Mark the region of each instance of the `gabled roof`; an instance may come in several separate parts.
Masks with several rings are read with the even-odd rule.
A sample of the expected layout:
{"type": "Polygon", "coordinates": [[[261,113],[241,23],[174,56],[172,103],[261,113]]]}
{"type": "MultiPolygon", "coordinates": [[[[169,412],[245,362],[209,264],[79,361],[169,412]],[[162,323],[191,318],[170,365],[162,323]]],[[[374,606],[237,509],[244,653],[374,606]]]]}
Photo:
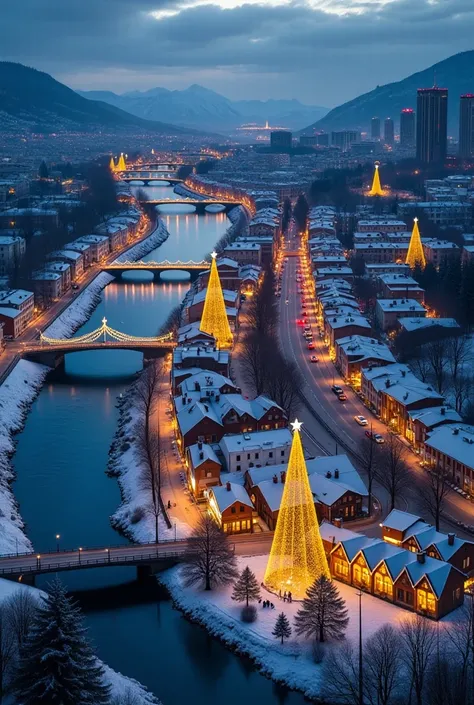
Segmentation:
{"type": "Polygon", "coordinates": [[[227,485],[212,487],[210,491],[214,496],[220,512],[222,513],[236,502],[240,503],[251,508],[253,508],[252,502],[243,486],[233,483],[229,483],[231,489],[227,489],[227,485]]]}
{"type": "Polygon", "coordinates": [[[208,460],[212,461],[221,466],[221,463],[211,445],[202,442],[200,449],[198,444],[194,444],[188,447],[187,451],[191,459],[193,468],[196,468],[208,460]]]}
{"type": "Polygon", "coordinates": [[[404,532],[420,520],[419,516],[410,513],[395,509],[393,509],[382,523],[384,528],[390,528],[399,531],[404,532]]]}
{"type": "Polygon", "coordinates": [[[177,417],[178,424],[181,431],[184,434],[196,426],[202,419],[207,418],[222,426],[221,420],[216,414],[214,410],[210,404],[206,404],[198,401],[195,402],[179,411],[177,417]]]}

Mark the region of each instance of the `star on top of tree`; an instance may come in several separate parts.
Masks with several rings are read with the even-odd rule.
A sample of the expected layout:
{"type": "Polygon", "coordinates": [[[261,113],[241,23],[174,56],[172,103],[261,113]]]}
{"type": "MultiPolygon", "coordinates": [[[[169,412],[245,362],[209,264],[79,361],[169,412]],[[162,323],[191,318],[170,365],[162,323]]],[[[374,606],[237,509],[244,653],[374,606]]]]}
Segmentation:
{"type": "Polygon", "coordinates": [[[302,424],[302,422],[299,422],[298,419],[294,419],[296,420],[290,424],[292,427],[293,431],[300,431],[302,424]]]}
{"type": "Polygon", "coordinates": [[[217,255],[217,253],[218,252],[214,251],[211,253],[211,257],[214,259],[216,259],[217,255]]]}

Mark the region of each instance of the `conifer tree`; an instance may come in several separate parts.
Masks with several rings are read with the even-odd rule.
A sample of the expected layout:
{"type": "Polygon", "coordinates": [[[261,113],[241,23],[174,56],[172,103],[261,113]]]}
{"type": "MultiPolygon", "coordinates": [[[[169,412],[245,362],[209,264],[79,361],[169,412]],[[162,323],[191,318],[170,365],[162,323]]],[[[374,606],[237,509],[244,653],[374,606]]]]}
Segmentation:
{"type": "Polygon", "coordinates": [[[47,179],[49,175],[49,172],[46,164],[44,160],[43,160],[40,165],[38,173],[40,179],[47,179]]]}
{"type": "Polygon", "coordinates": [[[284,612],[283,612],[278,615],[275,625],[274,629],[272,633],[275,637],[281,639],[281,644],[283,644],[284,638],[289,638],[291,635],[291,627],[289,621],[284,612]]]}
{"type": "Polygon", "coordinates": [[[104,672],[86,638],[86,629],[83,625],[80,611],[77,605],[67,594],[65,588],[59,580],[55,580],[49,587],[48,595],[42,597],[30,631],[21,649],[17,675],[13,687],[13,692],[18,701],[25,705],[96,705],[106,705],[110,702],[109,693],[110,687],[103,683],[104,672]]]}
{"type": "Polygon", "coordinates": [[[331,639],[339,640],[343,638],[349,619],[344,600],[340,597],[336,584],[322,574],[308,589],[302,604],[295,617],[295,629],[297,634],[312,637],[321,642],[331,639]]]}
{"type": "Polygon", "coordinates": [[[254,574],[247,565],[246,566],[235,583],[232,595],[232,599],[238,602],[246,602],[246,606],[249,606],[249,601],[260,599],[260,588],[254,574]]]}

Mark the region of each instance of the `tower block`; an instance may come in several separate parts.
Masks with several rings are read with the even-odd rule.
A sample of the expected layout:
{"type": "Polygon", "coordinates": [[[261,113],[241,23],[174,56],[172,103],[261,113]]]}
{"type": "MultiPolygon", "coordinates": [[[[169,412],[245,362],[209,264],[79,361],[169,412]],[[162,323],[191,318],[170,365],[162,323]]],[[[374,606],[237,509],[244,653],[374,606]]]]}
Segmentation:
{"type": "Polygon", "coordinates": [[[371,189],[369,192],[369,196],[383,196],[384,192],[381,186],[380,178],[379,173],[379,165],[376,161],[375,168],[372,185],[371,189]]]}
{"type": "Polygon", "coordinates": [[[211,335],[216,339],[216,343],[219,348],[229,348],[232,346],[233,338],[228,319],[221,285],[216,263],[216,253],[213,251],[210,273],[202,317],[200,325],[200,330],[211,335]]]}
{"type": "Polygon", "coordinates": [[[118,172],[124,171],[127,169],[125,159],[123,153],[121,153],[116,169],[116,171],[120,171],[118,172]]]}
{"type": "Polygon", "coordinates": [[[301,423],[296,420],[292,425],[294,433],[282,498],[272,545],[263,583],[273,591],[291,591],[294,598],[303,598],[308,588],[319,577],[323,575],[330,579],[330,573],[322,541],[302,447],[300,432],[301,423]]]}
{"type": "Polygon", "coordinates": [[[418,226],[418,218],[414,217],[414,224],[408,250],[406,259],[406,263],[411,269],[415,269],[416,266],[420,266],[423,270],[426,265],[426,260],[421,241],[421,238],[418,226]]]}

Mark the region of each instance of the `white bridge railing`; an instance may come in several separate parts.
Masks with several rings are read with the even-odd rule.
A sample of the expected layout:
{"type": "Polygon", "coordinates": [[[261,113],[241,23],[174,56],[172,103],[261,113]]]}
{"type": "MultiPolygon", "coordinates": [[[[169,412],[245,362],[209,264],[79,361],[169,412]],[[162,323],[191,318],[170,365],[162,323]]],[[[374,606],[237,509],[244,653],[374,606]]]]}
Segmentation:
{"type": "Polygon", "coordinates": [[[140,343],[149,344],[170,342],[173,338],[173,334],[169,333],[165,335],[156,337],[146,337],[134,336],[123,333],[107,325],[107,320],[104,316],[102,320],[102,325],[98,328],[81,336],[70,338],[52,338],[40,333],[40,342],[49,345],[57,345],[72,344],[83,345],[89,343],[93,343],[102,340],[106,343],[109,339],[116,342],[129,343],[140,343]]]}

